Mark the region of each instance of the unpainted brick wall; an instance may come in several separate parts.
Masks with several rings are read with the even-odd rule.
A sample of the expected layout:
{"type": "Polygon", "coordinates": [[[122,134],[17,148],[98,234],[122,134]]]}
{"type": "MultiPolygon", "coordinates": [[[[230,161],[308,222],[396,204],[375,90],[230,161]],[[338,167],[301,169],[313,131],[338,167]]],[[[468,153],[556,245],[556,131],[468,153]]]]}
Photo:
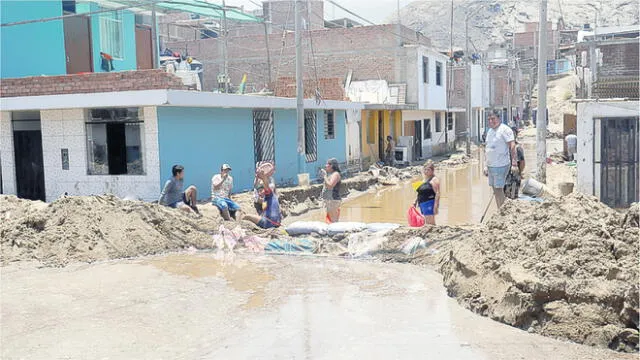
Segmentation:
{"type": "MultiPolygon", "coordinates": [[[[337,100],[341,101],[348,100],[344,90],[344,80],[341,78],[319,78],[317,82],[315,79],[306,79],[303,84],[305,98],[314,98],[316,87],[321,90],[320,91],[321,98],[325,100],[337,100]]],[[[282,77],[278,79],[278,83],[275,87],[276,91],[274,96],[285,97],[296,97],[296,81],[294,77],[282,77]]]]}
{"type": "Polygon", "coordinates": [[[2,79],[0,97],[34,96],[47,95],[85,93],[162,89],[175,89],[179,90],[186,89],[181,79],[160,69],[129,71],[102,73],[94,73],[53,76],[44,76],[2,79]]]}

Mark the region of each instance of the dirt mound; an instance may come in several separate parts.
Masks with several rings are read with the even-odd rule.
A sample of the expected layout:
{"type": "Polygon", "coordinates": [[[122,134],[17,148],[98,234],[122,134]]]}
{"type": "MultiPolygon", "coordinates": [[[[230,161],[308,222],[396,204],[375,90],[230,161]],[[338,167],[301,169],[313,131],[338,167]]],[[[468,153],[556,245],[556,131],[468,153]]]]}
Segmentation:
{"type": "Polygon", "coordinates": [[[497,215],[490,220],[486,227],[473,232],[460,241],[452,242],[450,249],[440,258],[440,267],[448,293],[471,310],[499,321],[539,334],[622,351],[638,351],[638,302],[639,290],[638,263],[639,253],[638,204],[634,205],[626,214],[616,212],[592,197],[579,194],[572,194],[563,198],[538,204],[508,201],[497,215]]]}
{"type": "Polygon", "coordinates": [[[113,196],[64,197],[50,204],[19,199],[13,196],[0,196],[0,244],[2,252],[0,262],[4,265],[11,262],[26,260],[37,260],[49,265],[57,266],[66,264],[71,261],[89,262],[98,260],[127,257],[151,254],[193,246],[197,248],[207,248],[212,246],[212,239],[210,235],[219,225],[219,220],[196,218],[176,210],[153,204],[136,201],[121,200],[113,196]]]}

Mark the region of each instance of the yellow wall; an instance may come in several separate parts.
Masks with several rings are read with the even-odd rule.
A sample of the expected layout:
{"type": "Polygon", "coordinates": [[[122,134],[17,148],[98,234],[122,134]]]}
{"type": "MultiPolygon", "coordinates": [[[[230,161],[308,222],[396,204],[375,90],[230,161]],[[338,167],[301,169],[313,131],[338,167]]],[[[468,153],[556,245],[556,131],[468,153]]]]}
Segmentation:
{"type": "Polygon", "coordinates": [[[379,114],[382,114],[383,118],[383,125],[382,129],[384,138],[391,134],[391,120],[394,115],[396,119],[393,126],[394,128],[394,139],[397,143],[397,138],[402,135],[402,122],[401,111],[377,110],[363,110],[361,118],[362,124],[361,130],[362,144],[362,159],[365,160],[370,157],[370,161],[374,162],[379,160],[378,144],[379,140],[379,133],[378,124],[379,114]]]}

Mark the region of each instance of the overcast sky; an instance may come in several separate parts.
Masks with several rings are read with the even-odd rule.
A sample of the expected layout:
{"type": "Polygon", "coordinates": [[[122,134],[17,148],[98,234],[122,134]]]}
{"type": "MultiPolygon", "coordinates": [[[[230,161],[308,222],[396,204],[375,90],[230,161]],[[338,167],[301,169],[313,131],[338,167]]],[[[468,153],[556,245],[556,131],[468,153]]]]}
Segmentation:
{"type": "MultiPolygon", "coordinates": [[[[335,2],[367,19],[376,23],[381,23],[393,13],[397,11],[397,0],[334,0],[335,2]]],[[[336,8],[331,4],[325,1],[325,19],[331,19],[345,17],[353,17],[336,8]]],[[[245,6],[246,10],[259,8],[256,4],[261,4],[262,0],[226,0],[226,5],[239,6],[245,6]]],[[[403,6],[411,2],[411,0],[401,0],[399,5],[403,6]]],[[[221,0],[214,1],[221,4],[221,0]]]]}

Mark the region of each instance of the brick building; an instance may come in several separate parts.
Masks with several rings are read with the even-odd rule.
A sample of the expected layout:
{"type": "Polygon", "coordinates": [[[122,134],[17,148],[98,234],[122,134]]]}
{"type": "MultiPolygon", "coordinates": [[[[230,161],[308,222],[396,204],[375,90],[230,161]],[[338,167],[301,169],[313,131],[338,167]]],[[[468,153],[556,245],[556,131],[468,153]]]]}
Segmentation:
{"type": "Polygon", "coordinates": [[[635,33],[627,34],[623,37],[607,36],[603,32],[600,37],[586,37],[584,41],[576,44],[576,71],[580,81],[576,97],[585,99],[590,98],[594,99],[603,98],[620,98],[639,99],[639,89],[638,84],[640,80],[639,55],[639,35],[640,31],[636,30],[635,33]]]}
{"type": "MultiPolygon", "coordinates": [[[[525,30],[521,32],[514,33],[513,42],[513,48],[518,54],[521,59],[537,59],[539,46],[538,22],[524,23],[525,30]]],[[[553,24],[550,20],[547,24],[547,43],[548,41],[547,56],[548,59],[555,59],[557,54],[560,40],[560,34],[556,28],[555,30],[553,24]]]]}

